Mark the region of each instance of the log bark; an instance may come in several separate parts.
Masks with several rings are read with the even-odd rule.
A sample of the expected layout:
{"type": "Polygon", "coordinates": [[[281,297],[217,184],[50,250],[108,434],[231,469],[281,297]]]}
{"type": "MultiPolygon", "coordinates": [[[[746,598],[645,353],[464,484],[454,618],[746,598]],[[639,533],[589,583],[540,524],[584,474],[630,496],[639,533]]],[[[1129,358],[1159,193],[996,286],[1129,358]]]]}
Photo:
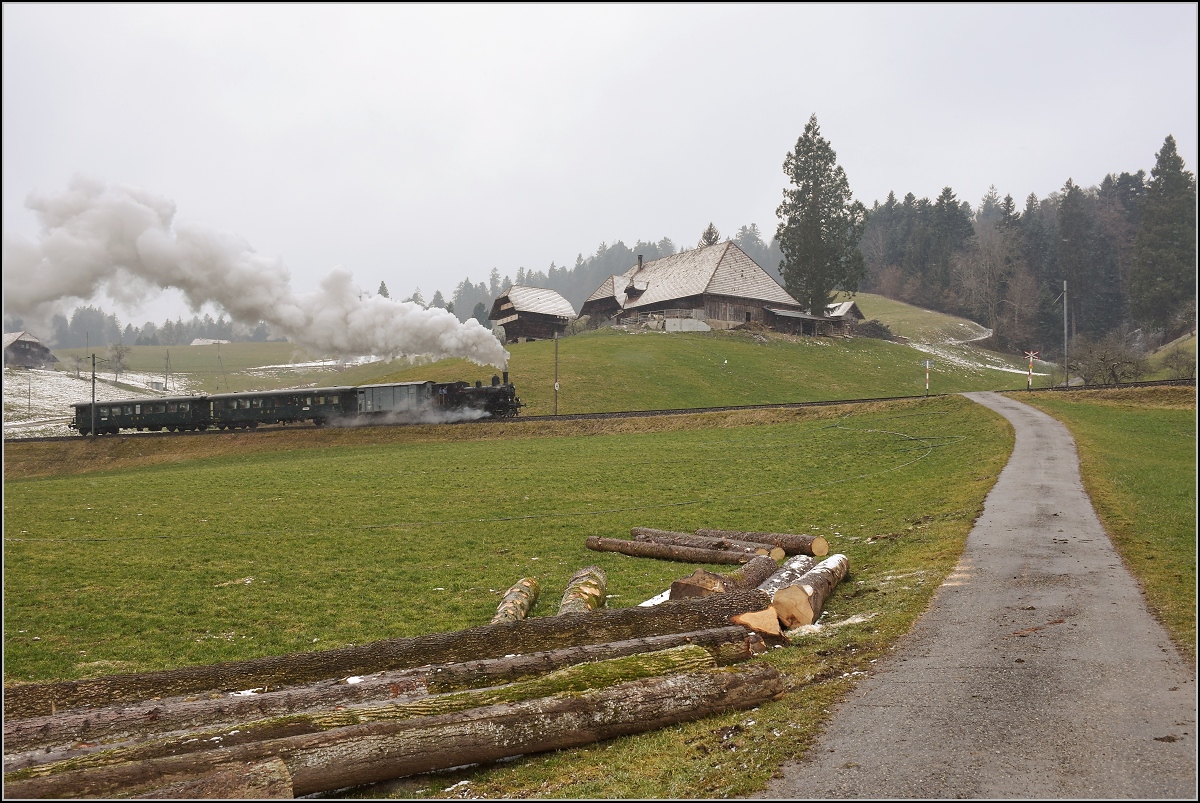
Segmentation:
{"type": "Polygon", "coordinates": [[[778,546],[784,549],[787,555],[802,554],[821,558],[829,553],[828,541],[823,536],[816,536],[780,533],[754,532],[716,529],[697,529],[697,535],[720,538],[729,538],[778,546]]]}
{"type": "Polygon", "coordinates": [[[729,625],[696,631],[567,648],[508,657],[376,673],[352,683],[334,681],[245,696],[220,695],[213,699],[168,698],[129,706],[117,706],[4,722],[4,745],[9,755],[36,749],[91,742],[110,741],[223,724],[232,727],[241,722],[389,700],[410,700],[419,696],[456,690],[492,686],[542,675],[562,667],[692,644],[706,648],[721,667],[748,659],[766,650],[761,638],[742,627],[729,625]]]}
{"type": "Polygon", "coordinates": [[[778,571],[778,565],[771,557],[759,555],[732,572],[721,574],[698,568],[693,574],[672,583],[669,595],[671,599],[680,599],[692,597],[701,597],[733,590],[754,588],[778,571]]]}
{"type": "Polygon", "coordinates": [[[606,601],[607,579],[605,571],[600,566],[590,565],[580,569],[569,579],[558,609],[558,614],[588,612],[604,607],[606,601]]]}
{"type": "Polygon", "coordinates": [[[585,542],[586,547],[598,551],[617,552],[636,557],[646,557],[692,563],[723,564],[743,564],[757,556],[750,553],[667,545],[662,544],[589,536],[585,542]]]}
{"type": "Polygon", "coordinates": [[[373,722],[321,732],[112,766],[55,773],[48,776],[6,779],[5,796],[25,798],[58,797],[104,797],[116,792],[136,794],[202,777],[226,767],[279,758],[292,776],[292,795],[300,796],[467,764],[588,744],[603,739],[660,728],[724,711],[749,709],[784,693],[787,688],[777,670],[765,664],[739,671],[713,670],[645,679],[579,694],[559,695],[519,703],[488,706],[462,713],[395,722],[373,722]]]}
{"type": "Polygon", "coordinates": [[[786,557],[785,551],[780,547],[768,544],[734,540],[729,538],[708,537],[696,534],[636,527],[631,529],[632,538],[636,541],[708,549],[718,549],[751,553],[757,555],[769,556],[777,561],[786,557]]]}
{"type": "Polygon", "coordinates": [[[272,758],[262,761],[225,765],[196,778],[147,789],[131,796],[132,799],[173,799],[190,800],[213,799],[276,799],[293,797],[291,774],[283,761],[277,758],[272,758]]]}
{"type": "Polygon", "coordinates": [[[796,583],[784,587],[775,592],[772,603],[784,627],[791,628],[811,624],[820,617],[826,601],[838,584],[849,573],[849,563],[845,555],[835,554],[823,561],[801,577],[796,583]]]}
{"type": "Polygon", "coordinates": [[[765,591],[773,597],[776,591],[796,582],[807,572],[815,566],[815,562],[812,557],[805,555],[795,555],[787,560],[781,567],[757,586],[761,590],[765,591]]]}
{"type": "Polygon", "coordinates": [[[141,701],[159,697],[286,686],[435,664],[445,664],[698,630],[729,625],[729,616],[766,607],[770,598],[757,589],[692,600],[673,601],[656,606],[604,609],[588,613],[530,618],[456,631],[380,641],[364,645],[161,671],[41,684],[20,684],[4,688],[4,721],[117,703],[141,701]]]}
{"type": "Polygon", "coordinates": [[[506,621],[515,621],[526,617],[538,598],[540,591],[540,586],[536,578],[523,578],[506,591],[490,624],[506,621]]]}
{"type": "Polygon", "coordinates": [[[241,744],[319,732],[372,722],[397,721],[466,711],[488,705],[519,702],[564,693],[580,693],[628,681],[715,668],[717,663],[709,650],[695,644],[571,666],[538,677],[500,686],[424,697],[400,702],[328,710],[257,720],[214,728],[173,732],[121,745],[103,744],[75,745],[66,750],[29,752],[5,756],[5,777],[44,776],[81,769],[89,769],[225,748],[241,744]]]}

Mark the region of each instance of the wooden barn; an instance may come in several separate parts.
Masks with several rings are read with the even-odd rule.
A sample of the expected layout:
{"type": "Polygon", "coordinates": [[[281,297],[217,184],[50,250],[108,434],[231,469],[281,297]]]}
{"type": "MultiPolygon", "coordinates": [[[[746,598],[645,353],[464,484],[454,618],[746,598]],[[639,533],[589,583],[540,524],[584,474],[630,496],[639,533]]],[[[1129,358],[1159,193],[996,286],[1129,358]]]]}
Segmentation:
{"type": "Polygon", "coordinates": [[[551,339],[563,333],[570,322],[576,318],[576,313],[570,302],[557,292],[550,289],[517,285],[513,285],[496,298],[488,318],[496,325],[504,328],[505,342],[511,343],[542,339],[551,339]]]}
{"type": "Polygon", "coordinates": [[[32,334],[23,331],[3,334],[4,367],[45,368],[59,361],[46,346],[32,334]]]}
{"type": "MultiPolygon", "coordinates": [[[[765,271],[734,243],[728,241],[643,263],[639,255],[639,263],[622,274],[610,276],[586,300],[579,312],[598,321],[632,322],[660,318],[667,322],[673,319],[694,319],[712,328],[728,328],[754,322],[769,325],[767,308],[803,311],[802,307],[765,271]]],[[[686,326],[664,328],[692,328],[686,326]]]]}

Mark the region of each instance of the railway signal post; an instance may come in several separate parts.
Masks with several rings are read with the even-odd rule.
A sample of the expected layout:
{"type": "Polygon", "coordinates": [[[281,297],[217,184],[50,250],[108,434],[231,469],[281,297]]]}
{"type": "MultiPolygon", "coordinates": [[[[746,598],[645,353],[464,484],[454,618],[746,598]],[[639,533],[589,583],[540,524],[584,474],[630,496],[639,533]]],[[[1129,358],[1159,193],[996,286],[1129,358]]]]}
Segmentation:
{"type": "Polygon", "coordinates": [[[932,360],[927,359],[922,362],[925,368],[925,395],[929,396],[929,382],[930,370],[934,363],[932,360]]]}
{"type": "Polygon", "coordinates": [[[1032,391],[1032,371],[1034,359],[1038,357],[1040,353],[1039,351],[1024,351],[1025,357],[1029,359],[1029,364],[1027,386],[1027,391],[1032,391]]]}

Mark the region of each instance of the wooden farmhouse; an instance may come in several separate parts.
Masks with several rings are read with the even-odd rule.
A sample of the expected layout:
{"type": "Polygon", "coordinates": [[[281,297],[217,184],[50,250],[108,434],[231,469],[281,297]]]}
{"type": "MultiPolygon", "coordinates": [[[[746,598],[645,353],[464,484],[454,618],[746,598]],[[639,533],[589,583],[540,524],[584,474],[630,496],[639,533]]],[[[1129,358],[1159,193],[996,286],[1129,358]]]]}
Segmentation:
{"type": "Polygon", "coordinates": [[[32,334],[23,331],[3,334],[4,366],[9,367],[43,368],[59,361],[46,346],[32,334]]]}
{"type": "Polygon", "coordinates": [[[612,320],[617,323],[659,323],[658,328],[673,330],[728,328],[755,322],[770,325],[770,308],[800,312],[804,309],[777,282],[735,244],[728,241],[710,246],[682,252],[642,264],[642,259],[623,274],[610,276],[587,298],[579,313],[590,316],[598,324],[612,320]]]}
{"type": "Polygon", "coordinates": [[[505,342],[511,343],[542,339],[551,339],[563,333],[570,322],[576,318],[576,313],[570,302],[557,292],[550,289],[517,285],[513,285],[496,298],[488,318],[496,325],[504,328],[505,342]]]}

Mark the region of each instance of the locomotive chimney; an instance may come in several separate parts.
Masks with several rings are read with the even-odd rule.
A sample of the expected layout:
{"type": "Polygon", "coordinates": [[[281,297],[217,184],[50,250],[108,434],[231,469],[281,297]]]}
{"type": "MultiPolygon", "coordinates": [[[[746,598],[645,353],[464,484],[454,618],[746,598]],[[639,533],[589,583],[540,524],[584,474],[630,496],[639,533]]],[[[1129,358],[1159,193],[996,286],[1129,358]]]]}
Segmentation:
{"type": "Polygon", "coordinates": [[[508,371],[503,371],[503,384],[508,386],[509,382],[509,376],[508,371]]]}

